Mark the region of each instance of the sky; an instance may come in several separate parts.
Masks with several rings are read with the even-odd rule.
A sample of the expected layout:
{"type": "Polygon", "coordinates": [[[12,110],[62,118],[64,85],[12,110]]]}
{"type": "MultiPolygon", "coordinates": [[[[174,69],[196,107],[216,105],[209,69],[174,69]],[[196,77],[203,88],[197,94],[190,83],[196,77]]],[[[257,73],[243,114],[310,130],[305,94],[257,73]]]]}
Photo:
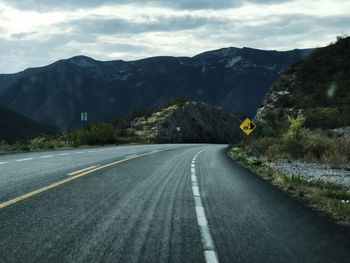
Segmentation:
{"type": "Polygon", "coordinates": [[[335,41],[337,35],[350,35],[350,0],[344,0],[177,0],[100,0],[0,0],[0,73],[14,73],[29,67],[44,66],[57,60],[79,55],[85,55],[98,60],[135,60],[147,57],[164,55],[177,56],[192,56],[205,51],[228,47],[248,47],[272,50],[288,50],[298,48],[306,48],[321,47],[335,41]]]}

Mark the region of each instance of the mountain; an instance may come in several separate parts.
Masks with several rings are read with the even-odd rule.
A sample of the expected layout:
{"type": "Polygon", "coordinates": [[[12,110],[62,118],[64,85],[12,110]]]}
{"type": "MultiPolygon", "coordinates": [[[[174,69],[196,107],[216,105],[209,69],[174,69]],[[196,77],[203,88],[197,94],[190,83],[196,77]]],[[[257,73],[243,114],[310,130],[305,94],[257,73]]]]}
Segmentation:
{"type": "Polygon", "coordinates": [[[80,112],[88,112],[89,121],[94,122],[104,121],[131,111],[146,107],[160,105],[176,97],[184,97],[191,100],[207,102],[221,107],[225,110],[242,116],[253,115],[262,101],[267,90],[280,73],[284,71],[288,66],[309,54],[313,50],[295,50],[283,52],[258,50],[249,48],[226,48],[200,54],[191,58],[187,57],[155,57],[134,61],[98,61],[88,57],[80,56],[58,61],[50,65],[39,68],[31,68],[16,74],[0,75],[0,104],[8,107],[36,121],[58,127],[62,130],[67,130],[81,126],[80,117],[80,112]]]}
{"type": "Polygon", "coordinates": [[[310,129],[332,129],[350,126],[350,37],[339,38],[337,42],[326,47],[318,49],[310,56],[295,64],[277,79],[267,93],[261,108],[259,108],[256,117],[256,121],[265,123],[270,127],[283,127],[288,115],[294,115],[301,113],[306,117],[305,126],[310,129]]]}
{"type": "Polygon", "coordinates": [[[205,103],[189,101],[184,101],[176,102],[174,103],[169,103],[165,106],[146,110],[115,119],[112,123],[118,128],[118,137],[130,138],[135,141],[144,142],[181,143],[230,143],[238,141],[242,133],[239,128],[240,122],[233,114],[229,113],[218,107],[205,103]]]}
{"type": "Polygon", "coordinates": [[[49,129],[19,114],[14,111],[4,107],[0,105],[0,141],[4,140],[8,142],[25,141],[31,138],[38,136],[43,133],[50,133],[49,129]]]}

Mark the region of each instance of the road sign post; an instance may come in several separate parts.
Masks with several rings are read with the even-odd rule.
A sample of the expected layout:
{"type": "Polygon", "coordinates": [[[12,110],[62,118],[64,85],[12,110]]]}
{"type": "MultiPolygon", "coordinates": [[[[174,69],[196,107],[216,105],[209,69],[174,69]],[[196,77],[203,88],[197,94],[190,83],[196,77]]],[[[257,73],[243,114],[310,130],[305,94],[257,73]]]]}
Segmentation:
{"type": "Polygon", "coordinates": [[[82,121],[87,121],[88,119],[88,117],[87,112],[81,112],[81,121],[84,122],[82,121]]]}

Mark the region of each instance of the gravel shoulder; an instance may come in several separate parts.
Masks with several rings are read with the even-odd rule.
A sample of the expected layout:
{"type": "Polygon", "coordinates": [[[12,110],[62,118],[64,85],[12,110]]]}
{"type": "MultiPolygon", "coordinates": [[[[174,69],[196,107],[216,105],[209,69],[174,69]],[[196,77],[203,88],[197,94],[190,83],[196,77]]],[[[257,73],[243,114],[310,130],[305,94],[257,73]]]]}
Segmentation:
{"type": "Polygon", "coordinates": [[[312,163],[308,163],[300,161],[294,161],[278,160],[274,162],[273,166],[280,171],[290,176],[300,176],[305,179],[309,182],[321,182],[319,181],[334,183],[343,187],[350,188],[350,166],[341,166],[337,167],[323,164],[312,163]]]}

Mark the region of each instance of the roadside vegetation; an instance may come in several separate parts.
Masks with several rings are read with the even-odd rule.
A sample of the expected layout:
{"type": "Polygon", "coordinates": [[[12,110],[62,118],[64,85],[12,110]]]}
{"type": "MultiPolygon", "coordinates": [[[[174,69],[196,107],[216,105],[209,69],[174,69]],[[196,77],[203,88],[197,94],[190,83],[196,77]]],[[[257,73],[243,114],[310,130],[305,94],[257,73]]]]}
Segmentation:
{"type": "MultiPolygon", "coordinates": [[[[290,161],[296,160],[311,163],[329,164],[331,166],[345,166],[350,164],[350,139],[336,135],[330,131],[320,129],[314,130],[308,129],[306,125],[308,120],[306,116],[301,113],[295,116],[289,116],[278,126],[271,126],[259,123],[256,132],[252,135],[243,139],[239,144],[231,147],[229,154],[232,158],[270,182],[293,195],[303,199],[306,203],[315,208],[324,211],[333,216],[336,220],[345,224],[350,225],[350,189],[331,183],[319,181],[315,182],[309,181],[305,178],[286,174],[274,167],[273,163],[278,160],[284,159],[290,161]]],[[[315,121],[311,119],[309,123],[315,121]]]]}
{"type": "Polygon", "coordinates": [[[310,182],[300,176],[289,176],[280,171],[273,168],[267,159],[254,157],[248,155],[238,147],[232,147],[229,151],[229,155],[235,160],[247,168],[263,177],[266,180],[294,196],[303,200],[310,206],[317,210],[320,210],[327,213],[337,220],[336,221],[342,224],[350,225],[350,205],[347,200],[350,200],[350,190],[331,183],[321,182],[310,182]]]}
{"type": "Polygon", "coordinates": [[[312,206],[327,212],[340,221],[350,224],[350,189],[333,183],[324,182],[320,180],[312,180],[305,177],[293,175],[293,171],[286,169],[277,169],[276,164],[280,161],[291,164],[295,163],[312,164],[346,170],[350,168],[350,137],[338,133],[334,129],[348,130],[350,126],[350,55],[348,51],[350,47],[350,37],[343,36],[337,38],[336,42],[324,48],[319,49],[308,57],[294,65],[277,79],[267,94],[263,105],[256,117],[256,123],[257,127],[253,134],[244,138],[241,142],[231,147],[229,153],[231,157],[282,189],[303,199],[312,206]]]}
{"type": "Polygon", "coordinates": [[[296,160],[303,160],[308,162],[312,162],[336,165],[350,164],[350,139],[338,135],[330,130],[324,130],[320,129],[312,130],[306,128],[307,121],[311,122],[314,120],[309,120],[304,114],[299,114],[294,117],[288,117],[284,123],[280,122],[281,128],[278,130],[264,124],[258,124],[256,134],[241,141],[239,147],[248,154],[258,157],[263,157],[269,160],[281,159],[296,160]]]}
{"type": "Polygon", "coordinates": [[[65,133],[61,135],[42,135],[34,138],[25,142],[17,142],[13,144],[10,144],[5,141],[4,140],[0,141],[0,153],[16,152],[27,151],[34,151],[47,150],[60,149],[84,146],[99,145],[112,144],[116,143],[116,133],[114,128],[111,124],[105,123],[100,124],[94,124],[90,125],[83,129],[80,129],[70,133],[65,133]]]}
{"type": "Polygon", "coordinates": [[[14,152],[25,151],[33,151],[48,150],[87,146],[99,145],[118,144],[117,135],[115,127],[110,123],[100,123],[98,124],[91,124],[84,128],[68,133],[64,133],[60,135],[43,135],[34,138],[25,142],[17,142],[13,144],[10,144],[5,141],[0,141],[0,153],[14,152]]]}
{"type": "Polygon", "coordinates": [[[149,130],[149,126],[163,116],[168,108],[174,105],[181,105],[189,100],[182,98],[176,98],[164,104],[163,106],[146,108],[138,111],[132,112],[120,117],[114,119],[108,122],[100,123],[90,124],[83,128],[70,132],[63,133],[58,135],[47,135],[43,134],[39,136],[26,141],[20,141],[13,143],[9,143],[4,140],[0,140],[0,153],[48,150],[99,145],[121,144],[150,143],[161,142],[153,133],[151,134],[149,130]],[[131,124],[135,121],[135,119],[142,117],[141,125],[136,127],[131,124]]]}

